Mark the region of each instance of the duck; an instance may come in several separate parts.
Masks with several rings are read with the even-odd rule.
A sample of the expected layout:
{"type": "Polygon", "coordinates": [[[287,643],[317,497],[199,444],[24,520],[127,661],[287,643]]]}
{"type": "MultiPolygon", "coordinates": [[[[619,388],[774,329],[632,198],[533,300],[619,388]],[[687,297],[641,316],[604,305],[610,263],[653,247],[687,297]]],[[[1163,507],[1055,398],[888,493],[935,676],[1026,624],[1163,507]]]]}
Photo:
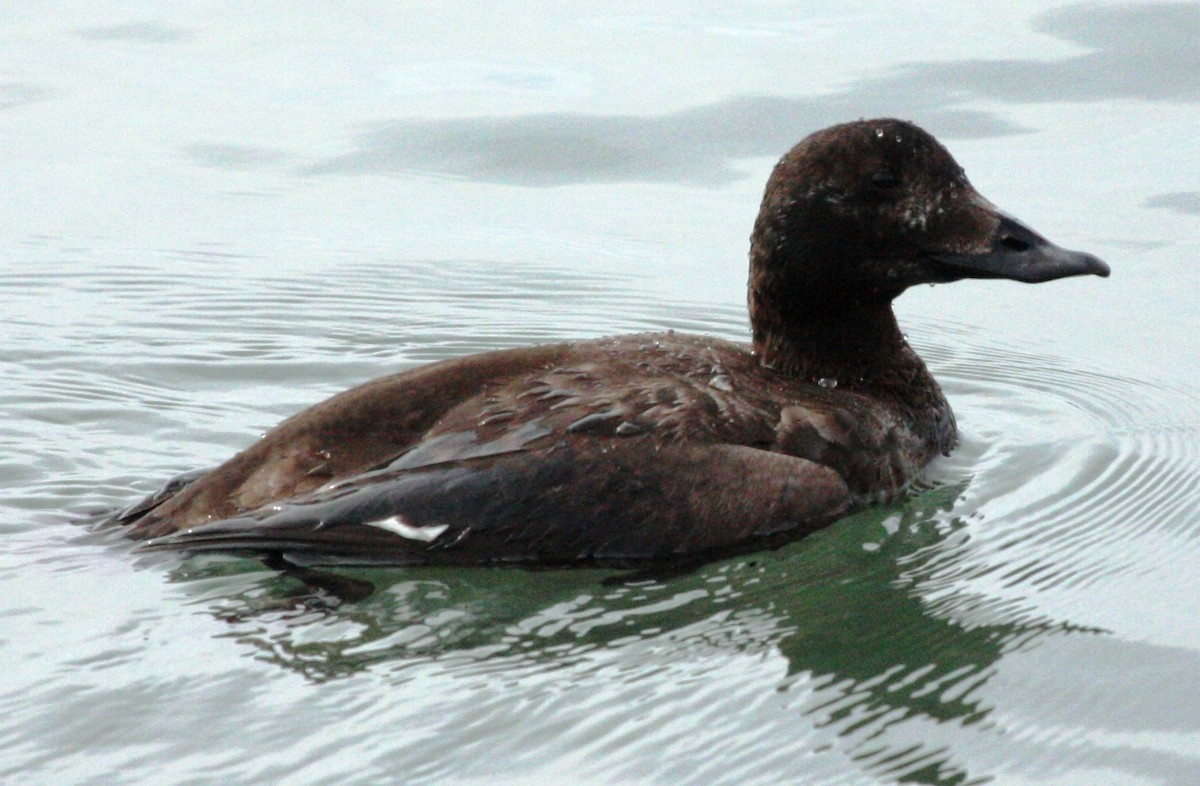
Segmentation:
{"type": "Polygon", "coordinates": [[[931,460],[954,449],[958,435],[953,411],[935,379],[900,330],[891,303],[909,287],[975,278],[1040,283],[1078,275],[1109,276],[1109,266],[1092,254],[1061,248],[983,198],[942,143],[911,122],[884,117],[839,124],[811,133],[781,158],[769,177],[750,240],[748,295],[750,343],[666,331],[518,348],[445,360],[368,381],[288,418],[247,448],[213,469],[183,475],[110,519],[146,549],[248,554],[300,564],[594,566],[635,566],[710,559],[801,538],[854,512],[907,494],[931,460]]]}

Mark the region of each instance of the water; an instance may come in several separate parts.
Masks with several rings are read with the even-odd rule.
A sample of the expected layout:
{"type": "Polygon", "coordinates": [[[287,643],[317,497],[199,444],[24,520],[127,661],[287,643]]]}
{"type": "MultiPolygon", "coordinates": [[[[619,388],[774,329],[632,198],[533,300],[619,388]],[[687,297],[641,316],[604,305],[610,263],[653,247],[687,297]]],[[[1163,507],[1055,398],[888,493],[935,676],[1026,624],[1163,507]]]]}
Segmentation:
{"type": "Polygon", "coordinates": [[[1199,5],[926,4],[919,15],[867,1],[830,10],[791,5],[510,8],[414,14],[385,5],[342,10],[229,6],[219,19],[185,6],[60,4],[8,11],[0,48],[0,148],[7,184],[0,205],[0,600],[0,783],[484,783],[1175,784],[1200,782],[1200,521],[1200,216],[1193,161],[1200,160],[1199,5]],[[897,305],[903,325],[946,389],[964,433],[960,450],[930,468],[928,488],[911,499],[852,517],[805,541],[665,579],[620,581],[601,571],[359,570],[378,590],[357,604],[324,603],[252,561],[138,553],[117,537],[81,531],[69,518],[130,502],[175,473],[219,462],[282,418],[353,383],[423,362],[499,347],[655,328],[744,338],[745,241],[772,161],[806,132],[831,122],[876,114],[908,116],[940,135],[987,197],[1065,246],[1089,249],[1113,265],[1113,277],[1028,286],[978,281],[910,292],[897,305]]]}

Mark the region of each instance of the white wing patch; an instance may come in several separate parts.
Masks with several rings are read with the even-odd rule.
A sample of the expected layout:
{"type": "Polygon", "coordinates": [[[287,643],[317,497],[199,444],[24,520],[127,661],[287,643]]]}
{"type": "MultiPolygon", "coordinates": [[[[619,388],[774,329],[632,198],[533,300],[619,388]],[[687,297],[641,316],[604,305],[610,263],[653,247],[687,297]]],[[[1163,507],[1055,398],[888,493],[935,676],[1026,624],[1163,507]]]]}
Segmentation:
{"type": "Polygon", "coordinates": [[[363,522],[364,524],[388,531],[406,538],[430,543],[448,529],[448,525],[442,524],[419,527],[410,525],[398,514],[381,520],[363,522]]]}

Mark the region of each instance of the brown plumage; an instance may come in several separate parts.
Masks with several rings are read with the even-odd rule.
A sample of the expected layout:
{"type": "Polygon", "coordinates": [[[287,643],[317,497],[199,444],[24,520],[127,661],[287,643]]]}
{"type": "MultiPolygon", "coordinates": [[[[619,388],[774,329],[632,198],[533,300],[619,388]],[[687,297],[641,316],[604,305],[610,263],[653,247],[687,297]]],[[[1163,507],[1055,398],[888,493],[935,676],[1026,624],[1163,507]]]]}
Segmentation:
{"type": "Polygon", "coordinates": [[[835,126],[807,137],[779,162],[768,184],[751,242],[749,295],[751,347],[703,336],[648,334],[495,352],[442,362],[365,383],[300,413],[212,472],[179,482],[113,518],[152,547],[283,553],[306,561],[412,563],[557,564],[631,563],[703,557],[810,532],[857,508],[903,490],[930,460],[955,445],[954,417],[939,387],[900,332],[890,302],[908,286],[974,277],[1043,281],[1077,274],[1109,274],[1097,258],[1058,248],[997,210],[976,193],[948,152],[928,134],[905,121],[871,120],[835,126]]]}

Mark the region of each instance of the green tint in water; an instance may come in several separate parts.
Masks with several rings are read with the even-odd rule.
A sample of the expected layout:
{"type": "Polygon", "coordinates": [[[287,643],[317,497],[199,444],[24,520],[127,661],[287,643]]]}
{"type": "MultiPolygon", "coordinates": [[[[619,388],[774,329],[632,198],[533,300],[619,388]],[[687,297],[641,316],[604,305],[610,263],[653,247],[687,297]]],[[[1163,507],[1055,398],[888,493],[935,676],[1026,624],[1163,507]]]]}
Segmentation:
{"type": "MultiPolygon", "coordinates": [[[[388,683],[433,666],[440,681],[486,676],[507,683],[518,696],[525,681],[550,677],[556,691],[568,693],[593,679],[599,661],[625,662],[616,679],[639,683],[658,680],[655,693],[681,688],[669,676],[671,662],[689,662],[689,653],[712,657],[750,655],[785,664],[775,680],[778,709],[801,727],[826,739],[827,755],[847,756],[864,769],[924,783],[960,783],[967,770],[947,752],[888,741],[888,727],[917,722],[972,724],[987,718],[989,708],[975,690],[994,675],[994,665],[1006,649],[1067,626],[1019,617],[986,622],[931,611],[919,595],[925,557],[965,532],[951,512],[963,486],[927,490],[904,504],[860,514],[810,538],[775,551],[729,560],[668,580],[637,580],[598,571],[449,570],[445,569],[346,571],[377,586],[375,594],[357,603],[328,602],[293,580],[268,575],[240,593],[196,601],[231,628],[225,635],[257,658],[320,683],[373,672],[374,690],[386,691],[388,683]]],[[[421,722],[437,726],[444,746],[478,746],[479,705],[444,707],[453,717],[409,719],[406,734],[421,735],[421,722]]],[[[248,562],[191,560],[173,572],[173,580],[187,584],[245,570],[248,562]]],[[[629,707],[602,701],[591,707],[593,724],[610,715],[614,734],[629,707]]],[[[518,723],[508,733],[529,732],[518,723]]]]}

